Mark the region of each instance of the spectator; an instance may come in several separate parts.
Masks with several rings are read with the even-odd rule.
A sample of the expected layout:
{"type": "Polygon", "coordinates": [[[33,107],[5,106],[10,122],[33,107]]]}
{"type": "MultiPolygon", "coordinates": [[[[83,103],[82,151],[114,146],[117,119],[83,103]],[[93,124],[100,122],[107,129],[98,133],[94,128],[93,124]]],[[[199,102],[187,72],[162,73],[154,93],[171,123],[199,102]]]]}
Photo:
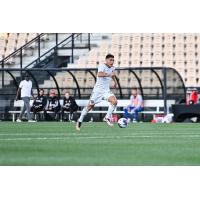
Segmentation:
{"type": "Polygon", "coordinates": [[[191,95],[190,93],[189,104],[197,104],[198,102],[198,92],[196,88],[194,90],[193,88],[191,95]]]}
{"type": "Polygon", "coordinates": [[[126,107],[124,109],[125,118],[127,118],[130,123],[130,113],[133,113],[134,114],[133,118],[133,122],[138,122],[138,112],[141,112],[143,109],[143,100],[141,95],[139,95],[137,89],[134,88],[133,90],[132,88],[130,100],[130,104],[126,107]]]}
{"type": "Polygon", "coordinates": [[[64,117],[64,113],[65,111],[69,112],[69,121],[73,121],[73,113],[78,110],[78,105],[77,105],[74,97],[70,96],[70,94],[71,93],[67,92],[66,91],[65,96],[63,100],[63,105],[61,111],[61,121],[63,121],[64,117]]]}
{"type": "Polygon", "coordinates": [[[28,119],[28,122],[36,122],[33,120],[32,119],[30,111],[30,100],[31,94],[34,99],[34,97],[32,89],[32,81],[28,79],[30,78],[28,74],[25,74],[25,80],[21,81],[16,95],[16,101],[20,99],[20,94],[21,96],[21,97],[24,103],[24,106],[20,114],[18,120],[17,118],[17,122],[22,122],[22,116],[24,115],[25,111],[26,111],[28,119]]]}
{"type": "MultiPolygon", "coordinates": [[[[47,102],[47,105],[45,110],[48,111],[49,111],[53,112],[54,116],[53,114],[53,119],[55,120],[59,120],[60,104],[59,99],[56,95],[55,91],[53,90],[51,90],[49,98],[47,102]]],[[[45,117],[47,117],[47,113],[45,113],[45,117]]]]}
{"type": "MultiPolygon", "coordinates": [[[[42,89],[40,89],[39,94],[35,99],[33,103],[33,107],[32,105],[31,110],[33,113],[35,119],[36,114],[39,112],[44,111],[44,116],[45,114],[45,107],[47,103],[47,99],[44,95],[44,90],[42,89]]],[[[40,114],[39,117],[40,119],[40,114]]]]}

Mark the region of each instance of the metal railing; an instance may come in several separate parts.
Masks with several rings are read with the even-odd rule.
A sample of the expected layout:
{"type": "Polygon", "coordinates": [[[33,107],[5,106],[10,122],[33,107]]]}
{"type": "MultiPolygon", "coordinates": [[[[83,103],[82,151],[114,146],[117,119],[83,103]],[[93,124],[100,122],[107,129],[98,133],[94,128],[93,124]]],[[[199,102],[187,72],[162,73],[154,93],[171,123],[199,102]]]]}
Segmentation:
{"type": "MultiPolygon", "coordinates": [[[[75,41],[79,36],[80,38],[80,43],[82,38],[80,37],[84,34],[82,33],[72,33],[60,42],[58,42],[59,33],[55,33],[55,45],[51,48],[49,49],[44,53],[42,55],[41,50],[41,39],[45,36],[47,36],[47,33],[41,33],[36,37],[19,48],[12,53],[1,60],[0,63],[1,69],[4,69],[5,65],[9,60],[18,56],[20,60],[19,68],[21,69],[24,68],[34,67],[39,64],[40,64],[40,62],[49,57],[53,55],[53,56],[57,56],[57,53],[58,49],[61,49],[68,45],[68,47],[71,51],[71,61],[73,64],[74,60],[74,49],[79,47],[75,45],[75,41]],[[36,58],[28,64],[27,65],[23,67],[23,51],[24,51],[31,48],[34,43],[38,44],[37,45],[35,49],[38,53],[36,58]]],[[[86,49],[90,50],[90,33],[86,33],[87,37],[87,42],[88,44],[83,48],[88,48],[86,49]]],[[[4,71],[2,71],[2,86],[4,86],[4,71]]]]}

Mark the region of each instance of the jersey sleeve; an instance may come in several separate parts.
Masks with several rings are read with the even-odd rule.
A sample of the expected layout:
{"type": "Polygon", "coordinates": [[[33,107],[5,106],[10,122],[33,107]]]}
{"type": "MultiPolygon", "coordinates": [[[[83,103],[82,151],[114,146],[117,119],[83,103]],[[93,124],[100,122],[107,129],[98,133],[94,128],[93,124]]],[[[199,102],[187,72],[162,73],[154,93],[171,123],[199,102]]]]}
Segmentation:
{"type": "Polygon", "coordinates": [[[24,87],[23,86],[23,81],[21,81],[19,87],[20,88],[24,87]]]}
{"type": "Polygon", "coordinates": [[[105,68],[105,67],[106,66],[102,65],[98,67],[98,72],[104,72],[105,68]]]}
{"type": "Polygon", "coordinates": [[[138,103],[137,107],[138,107],[142,106],[143,100],[141,95],[138,95],[138,103]]]}

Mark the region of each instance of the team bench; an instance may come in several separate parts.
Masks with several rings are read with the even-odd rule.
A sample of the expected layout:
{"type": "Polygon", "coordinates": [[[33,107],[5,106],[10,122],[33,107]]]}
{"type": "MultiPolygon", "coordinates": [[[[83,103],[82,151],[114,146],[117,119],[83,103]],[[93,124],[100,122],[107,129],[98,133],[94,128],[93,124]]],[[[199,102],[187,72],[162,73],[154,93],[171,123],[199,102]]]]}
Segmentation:
{"type": "MultiPolygon", "coordinates": [[[[139,113],[146,114],[164,114],[164,101],[162,100],[144,100],[144,110],[141,112],[139,113]]],[[[90,112],[90,113],[99,114],[103,114],[107,113],[107,109],[109,105],[110,104],[106,101],[103,101],[95,105],[95,109],[91,111],[90,112]],[[99,110],[96,110],[97,109],[99,110]]],[[[113,112],[119,114],[123,113],[123,108],[129,104],[130,100],[118,100],[118,102],[117,109],[113,112]]],[[[76,101],[78,105],[81,109],[77,111],[77,113],[81,113],[82,108],[87,105],[88,101],[89,100],[85,100],[79,99],[80,100],[76,100],[76,101]]],[[[14,108],[22,108],[24,104],[22,100],[17,100],[19,101],[14,101],[14,108]]],[[[16,111],[9,111],[10,114],[12,114],[12,119],[15,123],[16,115],[20,113],[20,110],[16,111]]],[[[170,106],[176,102],[173,100],[168,100],[167,103],[168,110],[169,112],[169,107],[172,107],[170,106]]],[[[60,100],[60,104],[62,105],[63,104],[63,100],[60,100]]],[[[30,105],[32,105],[33,101],[32,99],[30,102],[30,105]]],[[[51,111],[47,111],[47,113],[52,113],[51,111]]],[[[42,113],[41,111],[40,113],[42,113]]]]}

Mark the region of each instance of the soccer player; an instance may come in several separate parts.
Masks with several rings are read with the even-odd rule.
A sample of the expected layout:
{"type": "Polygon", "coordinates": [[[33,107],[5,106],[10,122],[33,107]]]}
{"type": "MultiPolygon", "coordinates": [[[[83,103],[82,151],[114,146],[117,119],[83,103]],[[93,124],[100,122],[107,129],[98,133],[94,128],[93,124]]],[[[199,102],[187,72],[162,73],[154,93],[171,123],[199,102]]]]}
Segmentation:
{"type": "MultiPolygon", "coordinates": [[[[50,111],[54,113],[53,118],[54,119],[58,121],[59,117],[60,105],[59,99],[56,95],[56,92],[53,90],[51,90],[50,93],[50,95],[47,101],[47,104],[45,109],[46,111],[50,111]]],[[[45,112],[45,116],[46,114],[45,118],[47,119],[47,112],[45,112]]]]}
{"type": "Polygon", "coordinates": [[[33,120],[32,119],[30,111],[30,97],[32,96],[34,98],[32,87],[32,81],[31,81],[28,73],[26,74],[25,75],[25,80],[21,81],[16,95],[16,102],[19,98],[21,93],[21,97],[24,102],[24,106],[20,114],[18,119],[15,121],[20,122],[22,122],[22,116],[24,115],[25,111],[27,112],[28,122],[36,122],[33,120]]]}
{"type": "MultiPolygon", "coordinates": [[[[39,92],[39,94],[35,99],[31,108],[31,110],[33,113],[35,119],[36,114],[42,111],[46,112],[45,111],[45,107],[47,103],[47,99],[44,95],[44,89],[40,89],[39,92]]],[[[40,115],[39,116],[40,118],[40,115]]]]}
{"type": "Polygon", "coordinates": [[[125,118],[130,122],[130,116],[129,112],[133,113],[134,114],[133,118],[133,122],[137,122],[138,120],[138,112],[141,112],[143,110],[144,104],[143,106],[143,101],[142,97],[138,92],[136,88],[134,88],[133,90],[132,88],[130,100],[130,104],[126,107],[124,109],[125,118]]]}
{"type": "Polygon", "coordinates": [[[117,83],[115,75],[115,67],[113,66],[114,62],[114,56],[111,54],[107,54],[105,60],[105,64],[102,65],[98,67],[97,80],[92,92],[89,102],[87,106],[82,109],[81,115],[77,122],[76,127],[77,130],[79,131],[84,118],[91,109],[93,109],[95,105],[103,100],[107,100],[111,104],[109,106],[108,111],[104,119],[104,120],[109,126],[113,126],[113,124],[111,121],[111,116],[117,105],[117,99],[114,94],[110,91],[110,83],[112,79],[114,82],[114,88],[117,88],[117,83]]]}
{"type": "Polygon", "coordinates": [[[64,112],[66,111],[70,112],[69,116],[69,120],[70,122],[74,122],[73,119],[73,113],[77,111],[78,110],[78,106],[76,102],[74,97],[69,94],[71,93],[67,92],[66,91],[65,96],[63,100],[63,104],[61,110],[61,121],[63,121],[64,117],[64,112]]]}

